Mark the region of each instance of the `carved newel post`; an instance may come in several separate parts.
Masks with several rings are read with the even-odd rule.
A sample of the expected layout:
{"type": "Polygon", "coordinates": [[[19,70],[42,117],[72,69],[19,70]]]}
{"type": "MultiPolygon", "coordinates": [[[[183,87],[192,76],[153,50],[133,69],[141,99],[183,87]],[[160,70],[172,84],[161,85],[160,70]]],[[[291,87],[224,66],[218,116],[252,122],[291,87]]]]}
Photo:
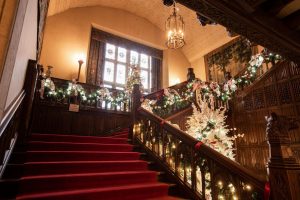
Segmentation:
{"type": "Polygon", "coordinates": [[[193,69],[194,68],[188,68],[187,81],[190,82],[194,80],[195,79],[195,75],[193,69]]]}
{"type": "Polygon", "coordinates": [[[296,121],[284,116],[279,116],[273,113],[267,118],[267,128],[266,130],[269,147],[269,151],[270,157],[267,165],[271,191],[271,196],[273,200],[300,200],[300,166],[297,162],[293,154],[290,144],[290,138],[288,132],[290,130],[297,127],[296,121]]]}
{"type": "Polygon", "coordinates": [[[131,133],[130,138],[132,138],[133,128],[133,127],[137,122],[138,120],[137,115],[138,109],[141,105],[141,99],[142,95],[140,89],[140,85],[138,84],[134,84],[132,93],[131,97],[132,107],[131,106],[132,120],[133,126],[131,128],[131,133]]]}

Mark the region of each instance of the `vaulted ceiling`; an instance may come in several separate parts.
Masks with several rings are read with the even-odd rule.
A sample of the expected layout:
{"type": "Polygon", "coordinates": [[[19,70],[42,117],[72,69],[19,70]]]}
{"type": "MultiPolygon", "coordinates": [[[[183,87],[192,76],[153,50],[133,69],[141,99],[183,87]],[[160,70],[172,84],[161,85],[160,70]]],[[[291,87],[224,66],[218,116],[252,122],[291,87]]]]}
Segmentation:
{"type": "MultiPolygon", "coordinates": [[[[110,7],[127,11],[136,15],[144,18],[148,20],[159,28],[163,31],[165,30],[165,22],[171,11],[171,8],[163,5],[162,0],[92,0],[51,0],[50,3],[48,14],[50,16],[60,13],[72,8],[92,6],[99,6],[110,7]]],[[[178,4],[179,9],[179,13],[182,15],[185,22],[186,34],[186,45],[182,49],[182,51],[185,55],[187,59],[191,62],[215,49],[233,39],[227,35],[226,29],[222,26],[219,25],[201,26],[198,21],[195,12],[183,6],[178,4]]]]}

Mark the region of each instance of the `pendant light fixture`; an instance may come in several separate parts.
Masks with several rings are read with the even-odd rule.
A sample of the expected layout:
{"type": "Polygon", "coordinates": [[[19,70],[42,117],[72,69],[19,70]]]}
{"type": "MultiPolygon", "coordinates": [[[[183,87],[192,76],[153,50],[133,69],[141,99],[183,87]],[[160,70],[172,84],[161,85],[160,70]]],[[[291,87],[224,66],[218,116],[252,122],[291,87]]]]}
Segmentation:
{"type": "Polygon", "coordinates": [[[182,16],[178,14],[178,9],[176,6],[176,4],[174,0],[172,13],[168,18],[165,25],[167,36],[167,40],[166,44],[168,48],[173,49],[177,49],[183,47],[185,43],[184,38],[184,31],[185,25],[182,16]]]}

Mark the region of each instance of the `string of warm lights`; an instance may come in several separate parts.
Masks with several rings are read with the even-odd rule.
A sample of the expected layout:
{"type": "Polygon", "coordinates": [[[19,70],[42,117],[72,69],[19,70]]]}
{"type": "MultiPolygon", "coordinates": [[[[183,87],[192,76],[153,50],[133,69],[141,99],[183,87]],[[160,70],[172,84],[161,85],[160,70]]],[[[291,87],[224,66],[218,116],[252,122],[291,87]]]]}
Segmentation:
{"type": "Polygon", "coordinates": [[[124,91],[120,91],[115,95],[114,95],[106,88],[101,88],[97,90],[92,91],[89,93],[79,84],[74,81],[68,83],[68,87],[66,88],[61,88],[55,87],[55,85],[51,78],[47,78],[41,81],[41,86],[40,95],[41,99],[46,99],[44,98],[58,102],[67,101],[71,96],[80,98],[81,103],[85,104],[90,105],[97,103],[99,101],[104,101],[114,106],[115,105],[121,105],[119,104],[124,103],[128,104],[129,102],[129,98],[128,94],[124,91]]]}

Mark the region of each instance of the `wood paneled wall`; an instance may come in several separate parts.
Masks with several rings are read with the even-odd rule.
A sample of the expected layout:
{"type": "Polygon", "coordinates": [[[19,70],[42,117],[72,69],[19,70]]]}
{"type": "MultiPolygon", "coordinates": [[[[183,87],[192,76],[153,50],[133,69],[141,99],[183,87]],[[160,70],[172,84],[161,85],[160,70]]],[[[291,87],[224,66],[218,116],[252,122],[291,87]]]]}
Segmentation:
{"type": "Polygon", "coordinates": [[[104,134],[111,130],[119,127],[123,128],[131,126],[131,117],[130,113],[110,111],[102,110],[104,111],[94,110],[96,111],[88,110],[81,110],[77,113],[68,111],[68,106],[48,105],[39,103],[35,105],[33,112],[32,133],[42,133],[65,134],[71,134],[80,135],[95,136],[106,135],[104,134]]]}
{"type": "MultiPolygon", "coordinates": [[[[265,116],[267,116],[274,112],[278,114],[290,117],[299,118],[300,112],[300,68],[295,64],[287,61],[285,62],[279,63],[275,66],[257,82],[237,94],[233,102],[233,124],[237,129],[239,133],[245,133],[244,137],[237,140],[236,144],[237,148],[237,161],[246,167],[254,170],[263,176],[266,175],[266,166],[269,156],[269,152],[268,145],[266,141],[266,123],[265,116]]],[[[294,153],[300,158],[300,130],[292,130],[290,134],[294,153]]]]}

